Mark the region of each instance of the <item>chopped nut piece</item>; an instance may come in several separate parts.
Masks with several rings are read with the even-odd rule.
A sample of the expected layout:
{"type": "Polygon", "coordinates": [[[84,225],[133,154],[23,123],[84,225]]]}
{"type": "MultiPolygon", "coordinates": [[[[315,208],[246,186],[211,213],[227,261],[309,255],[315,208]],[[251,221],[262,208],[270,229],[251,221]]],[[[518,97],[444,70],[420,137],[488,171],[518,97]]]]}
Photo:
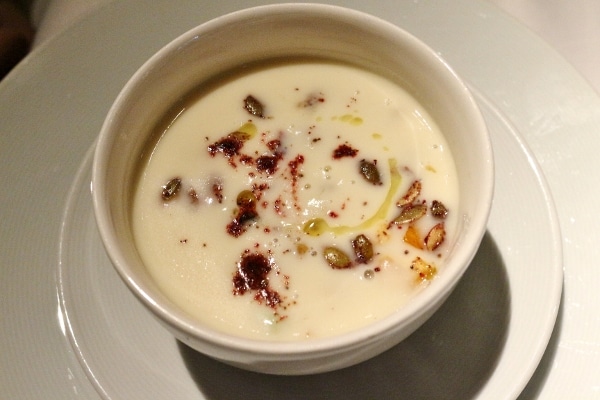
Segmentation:
{"type": "Polygon", "coordinates": [[[406,231],[403,239],[405,243],[406,243],[418,249],[423,249],[423,241],[420,234],[419,233],[415,226],[411,225],[410,225],[406,231]]]}
{"type": "Polygon", "coordinates": [[[404,196],[401,199],[400,198],[396,204],[398,207],[402,207],[406,205],[411,204],[419,195],[421,191],[422,186],[421,181],[415,180],[411,185],[404,196]]]}
{"type": "Polygon", "coordinates": [[[369,262],[373,257],[373,248],[372,244],[368,238],[365,235],[361,234],[356,237],[356,238],[352,240],[351,244],[356,256],[356,261],[359,263],[365,264],[369,262]]]}
{"type": "Polygon", "coordinates": [[[418,279],[422,281],[429,280],[433,279],[437,272],[437,268],[432,264],[428,263],[419,257],[416,257],[411,264],[410,268],[418,274],[418,279]]]}
{"type": "Polygon", "coordinates": [[[427,206],[424,204],[408,204],[401,208],[399,216],[395,218],[392,222],[393,223],[398,225],[413,222],[422,217],[426,215],[427,211],[427,206]]]}
{"type": "Polygon", "coordinates": [[[441,245],[444,240],[445,236],[445,230],[444,223],[440,222],[433,227],[429,232],[425,238],[424,242],[427,249],[431,251],[435,250],[435,249],[441,245]]]}
{"type": "Polygon", "coordinates": [[[175,197],[178,193],[181,187],[181,179],[177,177],[173,178],[167,182],[167,184],[162,187],[162,199],[166,201],[168,201],[175,197]]]}
{"type": "Polygon", "coordinates": [[[352,267],[352,262],[347,254],[335,247],[329,246],[324,249],[323,254],[326,261],[332,268],[337,269],[344,269],[352,267]]]}
{"type": "Polygon", "coordinates": [[[433,200],[432,203],[431,208],[431,212],[434,217],[441,219],[445,219],[448,213],[448,210],[443,203],[437,200],[433,200]]]}

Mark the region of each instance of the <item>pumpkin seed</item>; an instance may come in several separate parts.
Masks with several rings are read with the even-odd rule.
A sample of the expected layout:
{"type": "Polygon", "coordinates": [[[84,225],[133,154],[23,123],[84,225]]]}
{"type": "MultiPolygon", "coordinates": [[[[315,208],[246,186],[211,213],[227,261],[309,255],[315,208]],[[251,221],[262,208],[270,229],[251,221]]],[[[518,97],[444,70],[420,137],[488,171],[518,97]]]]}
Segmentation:
{"type": "Polygon", "coordinates": [[[173,178],[167,182],[167,184],[162,187],[162,196],[163,200],[168,201],[175,197],[178,193],[181,187],[181,179],[177,177],[173,178]]]}
{"type": "Polygon", "coordinates": [[[264,118],[264,108],[261,102],[251,95],[248,95],[244,100],[244,108],[251,114],[260,118],[264,118]]]}
{"type": "Polygon", "coordinates": [[[352,262],[347,254],[341,250],[335,247],[329,246],[323,250],[323,255],[326,261],[332,268],[337,269],[344,269],[352,267],[352,262]]]}
{"type": "Polygon", "coordinates": [[[446,234],[443,221],[433,227],[429,232],[425,238],[424,242],[425,246],[428,250],[433,251],[443,243],[446,234]]]}
{"type": "Polygon", "coordinates": [[[370,183],[376,185],[380,185],[382,184],[379,172],[375,163],[362,159],[359,164],[359,169],[360,173],[363,177],[366,180],[370,183]]]}
{"type": "Polygon", "coordinates": [[[400,215],[395,218],[392,223],[399,225],[413,222],[418,219],[426,215],[427,210],[427,206],[424,204],[408,204],[403,206],[400,212],[400,215]]]}
{"type": "Polygon", "coordinates": [[[250,133],[241,131],[233,131],[235,132],[231,132],[228,136],[230,138],[232,138],[241,142],[244,142],[250,139],[251,139],[252,135],[250,133]]]}
{"type": "Polygon", "coordinates": [[[418,197],[421,191],[422,185],[419,180],[415,180],[411,185],[404,196],[398,200],[396,204],[398,207],[402,207],[411,203],[418,197]]]}
{"type": "Polygon", "coordinates": [[[253,192],[249,190],[242,190],[238,195],[236,199],[236,203],[239,207],[246,208],[254,208],[257,202],[257,199],[253,192]]]}
{"type": "Polygon", "coordinates": [[[356,256],[356,261],[359,263],[365,264],[369,262],[373,257],[373,248],[372,244],[368,238],[365,235],[361,234],[352,240],[351,244],[356,256]]]}

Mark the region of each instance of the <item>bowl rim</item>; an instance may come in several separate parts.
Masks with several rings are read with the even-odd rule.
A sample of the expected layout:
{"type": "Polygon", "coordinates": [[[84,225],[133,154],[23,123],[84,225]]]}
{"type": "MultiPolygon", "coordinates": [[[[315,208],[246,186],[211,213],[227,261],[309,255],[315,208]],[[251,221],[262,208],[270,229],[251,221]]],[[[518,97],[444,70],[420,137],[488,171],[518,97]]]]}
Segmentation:
{"type": "Polygon", "coordinates": [[[293,355],[300,357],[312,354],[328,352],[335,353],[371,340],[387,332],[394,333],[402,327],[412,325],[423,313],[423,307],[432,308],[438,298],[448,296],[469,266],[485,233],[493,196],[494,183],[493,158],[491,142],[484,120],[474,99],[467,86],[444,59],[420,40],[400,27],[378,17],[356,10],[335,5],[311,3],[282,3],[252,7],[232,12],[203,23],[182,34],[160,49],[140,67],[125,85],[112,105],[102,126],[95,150],[92,171],[92,196],[97,225],[104,245],[113,265],[122,279],[139,300],[159,319],[198,341],[232,351],[270,356],[293,355]],[[106,164],[114,139],[111,133],[111,127],[120,107],[144,75],[152,66],[204,32],[218,29],[243,19],[278,15],[290,13],[307,13],[333,16],[347,21],[374,26],[385,35],[397,37],[417,48],[441,71],[448,76],[467,109],[471,109],[470,120],[481,134],[480,150],[485,152],[486,165],[481,193],[483,208],[474,211],[470,217],[476,224],[476,234],[471,234],[459,250],[461,254],[453,257],[461,264],[454,273],[441,273],[430,283],[429,287],[394,313],[367,325],[339,335],[293,341],[274,341],[266,339],[252,339],[227,333],[201,324],[181,310],[173,303],[163,304],[157,301],[152,289],[137,281],[120,250],[113,231],[104,185],[106,164]]]}

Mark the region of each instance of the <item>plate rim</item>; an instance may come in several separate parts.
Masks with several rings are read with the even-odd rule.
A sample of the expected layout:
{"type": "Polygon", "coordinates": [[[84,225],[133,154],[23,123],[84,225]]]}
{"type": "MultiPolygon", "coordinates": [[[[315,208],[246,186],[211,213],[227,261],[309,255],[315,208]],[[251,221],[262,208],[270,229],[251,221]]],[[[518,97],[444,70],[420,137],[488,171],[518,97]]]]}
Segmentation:
{"type": "MultiPolygon", "coordinates": [[[[54,47],[59,47],[62,39],[58,38],[44,43],[41,47],[37,49],[19,66],[0,83],[0,94],[4,91],[13,91],[19,88],[17,87],[24,83],[20,80],[32,69],[36,68],[35,65],[40,57],[43,57],[46,52],[52,51],[54,47]]],[[[90,19],[86,19],[78,25],[86,25],[96,23],[99,17],[95,16],[90,19]]],[[[74,28],[70,28],[62,35],[59,37],[67,37],[73,35],[74,28]]],[[[103,14],[104,9],[100,9],[97,14],[103,14]]],[[[562,278],[561,280],[561,294],[562,292],[562,278]]],[[[558,218],[557,220],[560,225],[560,221],[558,218]]],[[[556,214],[556,207],[554,207],[555,212],[556,214]]],[[[559,311],[557,307],[557,314],[559,311]]],[[[531,154],[535,154],[532,151],[531,154]]]]}
{"type": "MultiPolygon", "coordinates": [[[[543,287],[553,289],[546,293],[544,299],[549,300],[543,311],[544,318],[540,318],[539,329],[535,331],[542,339],[537,341],[535,347],[522,361],[518,374],[513,375],[521,377],[503,393],[506,398],[517,398],[529,382],[545,352],[554,329],[562,295],[563,265],[562,240],[560,230],[560,223],[553,199],[541,167],[519,131],[501,111],[482,93],[476,88],[472,88],[476,100],[480,106],[484,105],[502,124],[506,129],[505,134],[519,150],[519,156],[528,166],[528,174],[535,178],[536,190],[543,202],[536,206],[544,216],[544,220],[550,230],[547,236],[548,244],[553,245],[551,254],[547,258],[552,264],[552,278],[543,287]]],[[[94,362],[90,363],[90,355],[94,352],[87,348],[83,335],[81,326],[77,327],[82,321],[71,322],[69,311],[74,311],[67,298],[68,296],[69,275],[63,276],[67,263],[59,254],[61,262],[58,282],[60,303],[67,329],[67,338],[84,372],[102,398],[112,398],[105,389],[98,376],[106,375],[106,371],[100,371],[93,367],[94,362]]],[[[73,223],[66,218],[73,212],[72,206],[79,200],[74,197],[76,193],[86,191],[85,185],[88,181],[83,177],[90,174],[91,163],[90,159],[93,152],[94,144],[91,145],[80,162],[77,174],[73,178],[67,204],[64,208],[60,245],[62,251],[64,245],[63,236],[73,223]]],[[[514,362],[516,355],[505,355],[503,351],[498,358],[496,368],[500,368],[504,362],[514,362]]],[[[516,279],[514,269],[506,265],[509,290],[511,297],[511,305],[515,289],[510,290],[510,282],[516,279]]],[[[506,341],[515,340],[513,332],[510,325],[514,323],[514,317],[511,312],[508,322],[506,341]]],[[[488,384],[481,386],[483,393],[489,391],[488,384]]],[[[486,398],[481,393],[476,398],[486,398]]],[[[514,304],[509,308],[514,310],[514,304]]],[[[522,338],[523,332],[518,332],[522,338]]],[[[498,392],[492,393],[498,397],[498,392]]],[[[494,379],[490,375],[489,380],[494,379]]]]}

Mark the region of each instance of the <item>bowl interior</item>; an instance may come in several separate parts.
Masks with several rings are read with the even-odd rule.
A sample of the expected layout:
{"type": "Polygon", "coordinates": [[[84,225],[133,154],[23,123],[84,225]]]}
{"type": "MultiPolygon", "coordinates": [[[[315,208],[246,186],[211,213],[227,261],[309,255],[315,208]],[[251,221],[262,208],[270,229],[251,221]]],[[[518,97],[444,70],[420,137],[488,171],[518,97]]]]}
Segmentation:
{"type": "MultiPolygon", "coordinates": [[[[176,334],[183,340],[194,340],[196,348],[219,346],[224,349],[230,346],[249,352],[269,352],[274,354],[323,350],[332,347],[342,348],[358,341],[369,342],[380,331],[408,335],[424,321],[450,292],[473,257],[484,232],[491,202],[493,183],[493,172],[491,148],[483,121],[468,91],[443,60],[412,36],[392,25],[360,13],[331,6],[280,5],[252,9],[225,16],[202,25],[183,35],[164,48],[145,64],[127,84],[112,107],[101,132],[93,168],[94,199],[99,228],[109,254],[122,278],[147,307],[172,329],[176,326],[176,334]],[[322,340],[318,343],[275,344],[250,342],[240,338],[233,338],[198,326],[163,295],[147,273],[136,250],[130,227],[131,200],[140,162],[145,156],[154,128],[171,107],[197,86],[224,73],[263,60],[291,57],[317,57],[350,63],[385,76],[408,90],[428,111],[443,131],[455,159],[460,187],[459,213],[464,216],[453,251],[444,268],[432,285],[404,309],[380,323],[340,338],[322,340]]],[[[396,343],[404,337],[397,336],[396,343]]]]}

